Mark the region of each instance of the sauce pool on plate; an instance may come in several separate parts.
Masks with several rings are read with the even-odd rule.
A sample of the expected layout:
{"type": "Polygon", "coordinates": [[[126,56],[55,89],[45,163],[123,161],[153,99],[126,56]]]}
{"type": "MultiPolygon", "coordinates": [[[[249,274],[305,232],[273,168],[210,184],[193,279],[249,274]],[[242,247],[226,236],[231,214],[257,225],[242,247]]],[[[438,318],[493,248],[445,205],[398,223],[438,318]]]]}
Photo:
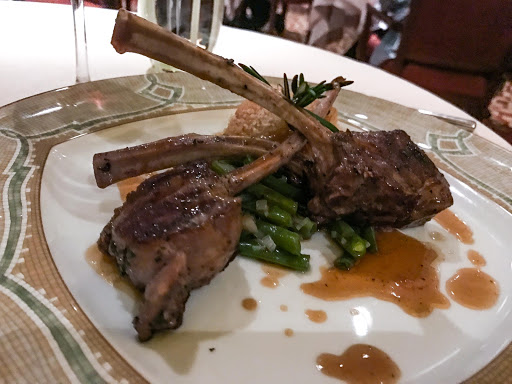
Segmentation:
{"type": "Polygon", "coordinates": [[[445,209],[445,210],[437,214],[434,218],[440,225],[450,233],[455,236],[464,244],[473,244],[474,240],[472,230],[467,226],[465,222],[461,220],[458,216],[449,209],[445,209]]]}
{"type": "Polygon", "coordinates": [[[124,292],[130,296],[135,300],[142,300],[142,294],[126,279],[121,276],[115,261],[113,258],[106,255],[99,250],[97,244],[93,244],[86,250],[85,258],[87,262],[98,275],[110,285],[124,292]]]}
{"type": "Polygon", "coordinates": [[[120,274],[115,261],[113,258],[106,255],[99,250],[97,245],[93,244],[87,249],[86,253],[85,258],[87,262],[99,276],[101,276],[109,285],[113,286],[122,280],[122,278],[120,274]]]}
{"type": "Polygon", "coordinates": [[[450,278],[446,283],[446,289],[450,296],[458,303],[470,309],[481,310],[491,308],[496,302],[499,296],[499,287],[496,281],[489,275],[475,268],[464,268],[458,270],[455,275],[450,278]]]}
{"type": "Polygon", "coordinates": [[[484,257],[478,252],[474,250],[469,250],[467,254],[467,257],[470,262],[474,265],[478,267],[482,267],[486,265],[486,261],[484,257]]]}
{"type": "Polygon", "coordinates": [[[269,265],[262,265],[262,269],[266,276],[262,278],[260,282],[264,286],[268,288],[277,288],[280,283],[279,279],[287,275],[289,272],[282,268],[269,265]]]}
{"type": "Polygon", "coordinates": [[[116,184],[118,188],[122,202],[126,201],[126,198],[128,194],[136,189],[139,185],[141,183],[145,180],[151,176],[151,174],[147,174],[149,175],[143,175],[137,176],[120,181],[116,184]]]}
{"type": "Polygon", "coordinates": [[[322,323],[326,321],[327,319],[327,315],[325,311],[321,310],[314,310],[309,309],[305,310],[306,317],[308,317],[310,321],[317,323],[322,323]]]}
{"type": "Polygon", "coordinates": [[[377,383],[386,384],[392,384],[398,382],[401,375],[401,371],[395,362],[384,352],[378,348],[365,344],[356,344],[351,346],[344,352],[340,355],[325,353],[318,356],[316,362],[316,366],[319,371],[328,376],[342,380],[349,384],[373,384],[377,383]]]}
{"type": "Polygon", "coordinates": [[[343,271],[333,268],[321,268],[321,280],[302,284],[301,288],[304,293],[329,301],[343,300],[355,297],[370,296],[397,304],[408,314],[418,317],[426,317],[436,308],[447,308],[451,305],[449,301],[439,290],[439,278],[436,268],[431,264],[439,257],[435,251],[423,243],[398,231],[377,233],[377,239],[379,250],[376,254],[367,254],[349,271],[343,271]]]}
{"type": "Polygon", "coordinates": [[[257,301],[253,298],[246,298],[242,300],[242,304],[241,302],[243,308],[249,311],[252,311],[256,309],[258,305],[257,301]]]}

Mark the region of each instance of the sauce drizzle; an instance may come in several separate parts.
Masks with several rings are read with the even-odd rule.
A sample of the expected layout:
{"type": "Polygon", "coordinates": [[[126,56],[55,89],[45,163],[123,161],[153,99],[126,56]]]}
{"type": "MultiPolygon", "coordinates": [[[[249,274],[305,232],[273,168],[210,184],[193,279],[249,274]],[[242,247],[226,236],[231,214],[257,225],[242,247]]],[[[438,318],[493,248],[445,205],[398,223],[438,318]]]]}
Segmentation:
{"type": "Polygon", "coordinates": [[[124,292],[136,300],[142,300],[142,294],[126,279],[121,276],[114,258],[110,257],[99,250],[97,244],[92,244],[86,251],[85,258],[87,262],[97,274],[107,282],[111,286],[124,292]]]}
{"type": "Polygon", "coordinates": [[[292,337],[294,335],[294,331],[292,329],[288,328],[287,327],[284,331],[285,336],[290,337],[292,337]]]}
{"type": "Polygon", "coordinates": [[[332,377],[345,381],[349,384],[372,384],[376,383],[387,384],[392,384],[397,382],[401,375],[401,371],[394,361],[383,351],[373,346],[364,344],[356,344],[351,346],[339,356],[327,353],[323,353],[317,357],[316,366],[319,371],[328,376],[332,377]]]}
{"type": "Polygon", "coordinates": [[[435,251],[419,241],[398,231],[377,233],[377,239],[379,250],[376,254],[368,254],[349,271],[341,271],[334,268],[321,268],[321,280],[314,282],[301,284],[301,288],[304,293],[329,301],[342,300],[356,297],[370,296],[397,304],[408,314],[418,317],[426,317],[436,308],[447,308],[451,305],[449,301],[439,290],[439,281],[437,270],[431,265],[438,256],[435,251]]]}
{"type": "Polygon", "coordinates": [[[120,195],[121,198],[123,202],[126,201],[126,198],[128,194],[136,189],[139,185],[141,183],[145,180],[151,176],[151,174],[147,174],[149,175],[143,175],[137,176],[120,181],[116,184],[118,188],[120,195]]]}
{"type": "Polygon", "coordinates": [[[265,272],[266,276],[262,278],[260,282],[264,286],[268,288],[272,288],[273,289],[280,285],[279,279],[283,277],[289,273],[289,272],[281,268],[273,266],[267,265],[262,265],[262,270],[265,272]]]}
{"type": "Polygon", "coordinates": [[[464,268],[458,270],[455,275],[450,278],[446,283],[446,289],[450,296],[458,303],[468,308],[478,310],[488,309],[494,306],[499,296],[499,287],[496,281],[489,275],[475,268],[464,268]]]}
{"type": "Polygon", "coordinates": [[[282,312],[287,312],[288,310],[288,306],[286,305],[282,305],[281,304],[280,309],[282,312]]]}
{"type": "Polygon", "coordinates": [[[434,218],[440,225],[450,233],[455,236],[456,236],[458,240],[465,244],[474,244],[473,234],[472,230],[467,226],[465,222],[461,220],[458,216],[449,209],[445,209],[445,210],[437,214],[434,218]]]}
{"type": "Polygon", "coordinates": [[[306,315],[312,322],[318,323],[322,323],[326,321],[327,319],[327,315],[325,311],[321,310],[314,310],[308,309],[304,311],[306,315]]]}
{"type": "Polygon", "coordinates": [[[469,250],[467,254],[468,259],[473,265],[478,267],[482,267],[486,265],[486,261],[484,257],[478,252],[474,250],[469,250]]]}
{"type": "Polygon", "coordinates": [[[242,306],[245,310],[252,311],[256,309],[258,305],[257,301],[255,299],[251,298],[246,298],[242,300],[242,306]]]}

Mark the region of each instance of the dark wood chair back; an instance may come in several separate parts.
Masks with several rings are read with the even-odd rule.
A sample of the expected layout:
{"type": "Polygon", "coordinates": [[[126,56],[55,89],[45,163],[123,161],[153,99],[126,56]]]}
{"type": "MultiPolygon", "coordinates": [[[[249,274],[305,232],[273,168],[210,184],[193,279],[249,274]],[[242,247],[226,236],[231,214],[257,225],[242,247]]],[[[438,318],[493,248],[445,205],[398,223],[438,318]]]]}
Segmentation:
{"type": "Polygon", "coordinates": [[[412,0],[409,15],[406,20],[402,33],[402,39],[397,54],[397,61],[412,62],[464,71],[479,72],[492,72],[502,70],[506,55],[511,54],[512,42],[512,0],[412,0]]]}
{"type": "MultiPolygon", "coordinates": [[[[396,58],[382,63],[381,67],[435,93],[463,109],[477,118],[482,119],[488,116],[487,106],[494,93],[504,80],[504,74],[512,70],[512,0],[412,0],[408,17],[403,24],[391,23],[391,27],[401,31],[401,39],[396,58]]],[[[361,37],[358,58],[367,61],[366,44],[370,32],[368,30],[373,23],[368,19],[361,37]]],[[[379,12],[369,8],[369,18],[379,16],[379,12]]]]}

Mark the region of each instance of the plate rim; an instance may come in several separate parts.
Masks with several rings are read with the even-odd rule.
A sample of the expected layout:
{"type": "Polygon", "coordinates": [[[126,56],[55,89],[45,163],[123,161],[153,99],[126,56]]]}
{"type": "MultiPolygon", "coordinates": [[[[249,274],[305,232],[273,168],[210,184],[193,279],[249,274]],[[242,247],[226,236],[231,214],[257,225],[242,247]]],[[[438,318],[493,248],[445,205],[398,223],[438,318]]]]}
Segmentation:
{"type": "MultiPolygon", "coordinates": [[[[234,95],[225,104],[212,106],[208,103],[193,105],[184,105],[181,109],[176,107],[177,101],[175,100],[170,104],[165,104],[149,113],[141,113],[134,116],[100,122],[83,130],[77,130],[73,133],[63,132],[56,134],[60,141],[51,143],[51,145],[46,147],[46,152],[40,154],[41,158],[39,164],[34,166],[39,167],[32,171],[31,179],[35,174],[37,179],[36,194],[31,197],[35,200],[31,200],[33,208],[35,202],[40,205],[39,199],[40,185],[42,178],[42,173],[48,154],[54,146],[65,141],[70,140],[81,135],[94,132],[118,125],[130,122],[153,118],[169,114],[195,112],[194,111],[224,108],[232,108],[242,100],[234,95]]],[[[125,82],[132,83],[140,81],[147,81],[150,77],[163,84],[165,90],[165,85],[182,82],[182,86],[187,87],[189,82],[199,82],[210,85],[210,84],[194,78],[192,76],[184,74],[152,74],[148,75],[139,75],[113,79],[100,80],[95,82],[73,85],[74,86],[60,88],[37,95],[31,96],[6,105],[0,108],[0,124],[5,120],[12,111],[24,104],[44,104],[46,98],[53,98],[53,96],[65,96],[66,93],[74,94],[78,93],[89,94],[99,87],[125,82]]],[[[474,375],[468,379],[468,382],[483,382],[486,375],[482,372],[490,369],[495,370],[497,366],[502,364],[502,360],[507,360],[512,354],[512,343],[496,354],[496,357],[483,367],[474,375]]],[[[70,296],[73,305],[77,307],[83,317],[93,326],[92,321],[85,314],[65,283],[50,253],[46,239],[43,230],[41,239],[46,249],[44,250],[49,256],[48,260],[56,271],[52,271],[54,276],[58,276],[60,284],[67,290],[66,296],[70,296]]],[[[18,135],[28,141],[30,146],[30,136],[13,130],[9,130],[0,125],[0,137],[13,139],[18,135]]],[[[493,198],[490,199],[498,204],[508,212],[512,214],[512,209],[506,204],[500,203],[493,198]]],[[[33,147],[41,144],[42,138],[37,136],[32,144],[33,147]]],[[[460,135],[464,138],[475,136],[457,131],[455,135],[460,135]]],[[[10,160],[4,170],[4,174],[8,174],[12,165],[10,160]]],[[[8,229],[6,223],[4,214],[2,222],[4,229],[4,237],[8,229]]],[[[114,351],[121,359],[125,360],[120,353],[110,346],[111,351],[114,351]]],[[[106,338],[100,332],[96,330],[99,335],[103,338],[105,343],[110,344],[106,338]]],[[[39,214],[39,217],[31,218],[41,225],[41,218],[39,214]]],[[[26,239],[20,235],[18,241],[23,245],[26,239]]],[[[12,277],[5,274],[6,271],[3,271],[1,278],[12,277]]],[[[507,372],[512,373],[512,365],[510,365],[507,372]]],[[[141,380],[145,377],[139,372],[137,372],[141,380]]],[[[29,246],[29,251],[24,254],[33,255],[29,246]]],[[[366,98],[371,99],[377,99],[372,97],[362,95],[366,98]]],[[[29,183],[30,179],[24,179],[23,182],[29,183]]],[[[452,175],[459,180],[465,182],[455,175],[452,175]]],[[[131,89],[132,92],[137,92],[137,89],[131,89]]],[[[512,152],[502,150],[512,155],[512,152]]],[[[30,201],[27,195],[26,202],[30,201]]],[[[18,278],[22,282],[24,278],[18,278]]],[[[4,183],[4,190],[7,183],[4,183]]],[[[406,108],[401,105],[400,108],[406,108]]],[[[451,175],[453,170],[449,171],[451,175]]],[[[476,188],[476,192],[480,193],[476,188]]],[[[108,373],[105,377],[109,377],[108,373]]],[[[439,156],[438,152],[435,155],[439,156]]]]}

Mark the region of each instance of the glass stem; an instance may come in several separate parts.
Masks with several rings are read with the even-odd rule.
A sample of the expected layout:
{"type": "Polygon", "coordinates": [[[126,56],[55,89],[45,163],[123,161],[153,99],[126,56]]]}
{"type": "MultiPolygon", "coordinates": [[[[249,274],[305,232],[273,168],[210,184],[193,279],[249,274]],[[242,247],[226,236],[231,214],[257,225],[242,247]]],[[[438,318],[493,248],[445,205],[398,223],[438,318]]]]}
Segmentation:
{"type": "Polygon", "coordinates": [[[76,83],[81,83],[90,81],[90,77],[88,63],[87,48],[85,24],[84,4],[82,0],[71,0],[73,12],[73,17],[75,41],[76,67],[76,83]]]}

